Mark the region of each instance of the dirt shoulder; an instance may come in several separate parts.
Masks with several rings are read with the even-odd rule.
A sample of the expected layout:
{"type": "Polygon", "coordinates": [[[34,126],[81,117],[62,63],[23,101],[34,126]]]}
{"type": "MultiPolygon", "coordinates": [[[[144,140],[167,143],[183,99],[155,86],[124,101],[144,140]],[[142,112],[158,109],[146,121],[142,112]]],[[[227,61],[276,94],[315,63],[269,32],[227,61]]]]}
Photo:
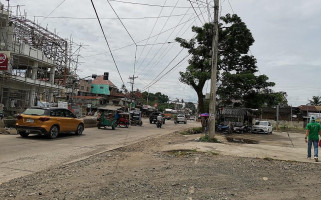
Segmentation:
{"type": "Polygon", "coordinates": [[[151,139],[111,151],[99,154],[86,159],[19,178],[0,185],[0,199],[307,199],[318,198],[321,193],[319,187],[320,180],[318,174],[321,169],[320,165],[313,163],[305,163],[289,161],[281,161],[270,159],[247,158],[232,156],[226,156],[221,153],[199,152],[195,150],[163,151],[166,145],[179,145],[191,142],[192,138],[178,133],[173,133],[156,138],[151,139]]]}

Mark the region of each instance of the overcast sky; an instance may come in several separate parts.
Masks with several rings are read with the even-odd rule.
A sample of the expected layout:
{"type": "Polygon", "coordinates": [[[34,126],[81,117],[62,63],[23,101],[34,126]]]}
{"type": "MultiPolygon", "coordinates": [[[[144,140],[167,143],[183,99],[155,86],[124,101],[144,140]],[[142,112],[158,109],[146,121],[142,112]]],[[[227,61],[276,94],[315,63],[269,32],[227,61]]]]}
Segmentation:
{"type": "MultiPolygon", "coordinates": [[[[254,44],[251,48],[252,55],[256,57],[260,74],[266,74],[276,85],[273,90],[287,92],[289,104],[296,106],[307,103],[312,96],[321,96],[321,80],[318,75],[321,74],[320,38],[321,28],[321,0],[284,0],[280,1],[262,0],[220,0],[220,14],[224,15],[228,13],[239,15],[251,31],[255,40],[254,44]]],[[[172,43],[177,36],[188,39],[193,37],[191,30],[192,25],[199,26],[209,19],[207,10],[202,2],[206,2],[206,0],[199,1],[199,5],[192,0],[195,11],[191,7],[190,1],[184,0],[131,0],[109,1],[122,20],[133,40],[130,37],[120,22],[106,0],[93,0],[121,75],[125,84],[129,88],[128,77],[134,75],[135,45],[124,48],[120,48],[132,44],[134,40],[137,45],[137,60],[135,74],[137,76],[135,88],[143,89],[150,83],[164,70],[163,74],[172,68],[187,55],[187,50],[182,50],[177,43],[172,43]],[[123,2],[145,3],[157,5],[166,5],[163,9],[159,6],[149,6],[125,3],[123,2]],[[203,16],[196,17],[195,10],[198,14],[202,12],[203,16]],[[154,18],[137,19],[144,17],[152,17],[154,18]],[[157,19],[158,15],[163,17],[157,19]],[[158,36],[154,35],[164,32],[158,36]],[[149,36],[154,36],[148,40],[149,36]]],[[[10,0],[11,5],[23,5],[20,11],[27,14],[27,18],[34,20],[52,31],[56,31],[63,38],[72,38],[75,43],[85,45],[81,49],[81,57],[77,72],[81,78],[94,74],[110,73],[110,80],[117,86],[121,88],[122,82],[110,54],[97,20],[90,0],[10,0]],[[44,18],[38,16],[49,16],[44,18]]],[[[197,102],[196,92],[188,86],[178,82],[179,71],[184,71],[188,62],[183,61],[149,89],[150,93],[159,91],[168,95],[173,99],[178,98],[187,101],[197,102]]],[[[204,93],[209,91],[209,83],[204,86],[204,93]]],[[[79,46],[74,46],[72,50],[76,50],[79,46]]],[[[7,4],[4,0],[0,2],[7,4]]]]}

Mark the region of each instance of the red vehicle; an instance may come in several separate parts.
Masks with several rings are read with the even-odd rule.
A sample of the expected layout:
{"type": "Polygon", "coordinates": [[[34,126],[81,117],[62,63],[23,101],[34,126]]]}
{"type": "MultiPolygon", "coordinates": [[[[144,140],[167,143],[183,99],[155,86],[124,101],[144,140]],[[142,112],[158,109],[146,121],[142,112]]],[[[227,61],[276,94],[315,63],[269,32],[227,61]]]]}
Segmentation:
{"type": "Polygon", "coordinates": [[[128,128],[130,121],[130,114],[128,113],[119,113],[119,117],[118,124],[119,127],[123,127],[128,128]]]}

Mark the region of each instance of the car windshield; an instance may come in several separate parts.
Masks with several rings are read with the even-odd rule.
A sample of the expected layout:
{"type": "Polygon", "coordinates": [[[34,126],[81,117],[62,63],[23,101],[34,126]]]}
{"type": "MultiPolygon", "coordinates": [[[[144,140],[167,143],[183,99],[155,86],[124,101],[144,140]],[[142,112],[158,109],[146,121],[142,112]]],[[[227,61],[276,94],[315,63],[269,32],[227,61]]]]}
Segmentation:
{"type": "Polygon", "coordinates": [[[256,122],[255,125],[267,126],[268,124],[268,122],[256,122]]]}
{"type": "Polygon", "coordinates": [[[184,115],[178,115],[178,117],[184,117],[184,115]]]}
{"type": "Polygon", "coordinates": [[[41,109],[28,109],[24,111],[23,114],[30,115],[44,115],[45,114],[45,110],[41,109]]]}

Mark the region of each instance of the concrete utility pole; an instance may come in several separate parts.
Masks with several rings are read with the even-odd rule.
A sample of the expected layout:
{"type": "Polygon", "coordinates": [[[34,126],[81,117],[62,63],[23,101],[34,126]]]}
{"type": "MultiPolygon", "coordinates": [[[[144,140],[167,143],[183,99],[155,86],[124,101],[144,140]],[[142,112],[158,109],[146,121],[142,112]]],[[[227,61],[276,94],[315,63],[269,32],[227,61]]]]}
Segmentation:
{"type": "Polygon", "coordinates": [[[210,113],[209,119],[209,139],[213,139],[215,135],[215,120],[216,108],[215,110],[216,102],[216,87],[217,79],[216,81],[217,75],[217,65],[218,45],[218,22],[219,4],[219,0],[215,0],[214,9],[214,24],[213,33],[212,52],[212,57],[211,64],[212,62],[211,81],[210,101],[209,110],[209,115],[210,113]]]}
{"type": "Polygon", "coordinates": [[[149,102],[148,103],[149,99],[149,88],[148,88],[147,101],[147,105],[150,105],[148,104],[149,102]]]}
{"type": "Polygon", "coordinates": [[[279,118],[279,103],[276,108],[276,130],[278,130],[279,118]]]}
{"type": "Polygon", "coordinates": [[[133,95],[134,80],[137,78],[139,77],[137,76],[135,77],[134,75],[131,77],[129,77],[130,81],[129,83],[130,83],[132,87],[131,94],[131,100],[130,111],[132,107],[133,95]]]}

